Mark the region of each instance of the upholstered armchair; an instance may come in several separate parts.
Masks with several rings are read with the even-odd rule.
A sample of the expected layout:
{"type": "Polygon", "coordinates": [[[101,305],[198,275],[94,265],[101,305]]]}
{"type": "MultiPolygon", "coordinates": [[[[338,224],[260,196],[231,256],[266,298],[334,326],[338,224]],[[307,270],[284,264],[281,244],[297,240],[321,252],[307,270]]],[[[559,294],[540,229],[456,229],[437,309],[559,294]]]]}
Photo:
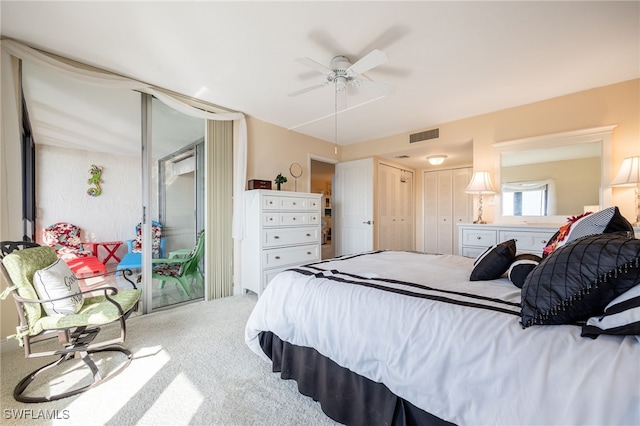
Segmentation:
{"type": "Polygon", "coordinates": [[[19,382],[14,389],[14,399],[23,402],[42,402],[60,399],[86,391],[122,371],[131,362],[132,353],[121,344],[126,338],[125,320],[137,309],[140,293],[133,282],[126,278],[132,289],[123,289],[112,287],[95,288],[89,291],[81,291],[77,278],[51,246],[36,246],[32,243],[14,242],[1,242],[2,254],[0,258],[0,270],[8,286],[1,295],[3,299],[12,295],[18,312],[19,322],[16,334],[10,337],[17,339],[23,347],[26,358],[54,356],[58,359],[35,370],[19,382]],[[93,383],[65,381],[70,370],[60,364],[73,359],[82,360],[93,378],[93,383]],[[119,352],[125,355],[118,365],[110,367],[106,376],[104,366],[98,367],[91,356],[98,352],[119,352]],[[93,343],[101,327],[111,323],[118,323],[120,328],[119,337],[93,343]],[[37,390],[27,389],[37,376],[46,371],[50,372],[46,377],[55,377],[48,386],[38,386],[37,390]],[[50,340],[58,341],[59,347],[52,350],[52,345],[43,343],[50,340]]]}

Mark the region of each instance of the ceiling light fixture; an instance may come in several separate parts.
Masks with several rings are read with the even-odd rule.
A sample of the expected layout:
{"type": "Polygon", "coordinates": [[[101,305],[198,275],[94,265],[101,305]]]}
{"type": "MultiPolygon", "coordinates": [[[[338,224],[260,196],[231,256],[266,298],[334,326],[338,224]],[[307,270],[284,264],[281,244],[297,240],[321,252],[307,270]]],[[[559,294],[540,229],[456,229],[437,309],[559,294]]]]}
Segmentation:
{"type": "Polygon", "coordinates": [[[441,165],[447,157],[446,155],[432,155],[434,156],[430,156],[426,157],[426,158],[431,165],[441,165]]]}

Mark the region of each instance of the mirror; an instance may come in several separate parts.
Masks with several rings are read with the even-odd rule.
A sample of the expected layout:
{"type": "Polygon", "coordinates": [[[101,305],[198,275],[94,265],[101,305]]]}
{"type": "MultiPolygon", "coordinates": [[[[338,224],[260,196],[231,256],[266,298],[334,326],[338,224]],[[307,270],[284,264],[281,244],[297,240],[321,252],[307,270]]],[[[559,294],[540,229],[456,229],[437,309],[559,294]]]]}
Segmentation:
{"type": "Polygon", "coordinates": [[[595,205],[598,210],[600,203],[599,195],[601,172],[601,142],[594,142],[585,144],[503,153],[501,157],[501,178],[502,216],[537,216],[560,215],[569,216],[582,213],[586,209],[593,212],[595,205]]]}
{"type": "Polygon", "coordinates": [[[610,191],[607,186],[610,179],[610,136],[614,125],[602,128],[581,130],[493,144],[496,149],[496,182],[500,182],[496,205],[500,206],[497,219],[506,220],[543,221],[552,221],[558,218],[563,221],[568,217],[581,214],[586,211],[596,211],[610,204],[610,191]]]}

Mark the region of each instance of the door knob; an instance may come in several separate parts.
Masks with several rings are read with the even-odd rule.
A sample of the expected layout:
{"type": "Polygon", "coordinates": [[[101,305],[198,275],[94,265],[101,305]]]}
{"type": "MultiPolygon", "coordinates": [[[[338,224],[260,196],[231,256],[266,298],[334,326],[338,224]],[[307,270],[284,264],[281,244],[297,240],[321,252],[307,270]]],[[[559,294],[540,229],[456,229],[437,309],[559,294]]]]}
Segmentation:
{"type": "Polygon", "coordinates": [[[365,224],[371,225],[372,223],[372,221],[370,220],[366,221],[362,223],[365,224]]]}

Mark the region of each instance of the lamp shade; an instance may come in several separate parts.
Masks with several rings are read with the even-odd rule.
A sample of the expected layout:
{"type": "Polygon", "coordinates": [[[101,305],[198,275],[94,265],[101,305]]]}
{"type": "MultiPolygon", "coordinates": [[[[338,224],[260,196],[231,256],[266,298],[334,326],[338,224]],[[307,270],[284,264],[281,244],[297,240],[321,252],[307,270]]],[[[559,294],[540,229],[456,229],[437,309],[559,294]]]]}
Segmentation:
{"type": "Polygon", "coordinates": [[[636,157],[631,157],[625,158],[615,178],[611,181],[610,186],[618,186],[635,185],[640,183],[640,156],[636,157]]]}
{"type": "Polygon", "coordinates": [[[464,191],[467,193],[495,193],[491,180],[489,172],[483,171],[478,172],[473,173],[471,181],[464,191]]]}

